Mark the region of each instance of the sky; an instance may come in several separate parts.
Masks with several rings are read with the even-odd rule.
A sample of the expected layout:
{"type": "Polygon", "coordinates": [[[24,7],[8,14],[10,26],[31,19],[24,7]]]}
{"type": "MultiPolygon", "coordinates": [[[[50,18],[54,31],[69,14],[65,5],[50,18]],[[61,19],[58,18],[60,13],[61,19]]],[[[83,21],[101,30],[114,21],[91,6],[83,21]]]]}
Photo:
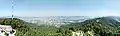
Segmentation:
{"type": "MultiPolygon", "coordinates": [[[[14,4],[14,13],[12,13],[16,16],[120,16],[120,0],[13,0],[15,1],[14,4]]],[[[0,0],[0,16],[11,16],[12,12],[12,2],[11,4],[12,0],[0,0]]]]}

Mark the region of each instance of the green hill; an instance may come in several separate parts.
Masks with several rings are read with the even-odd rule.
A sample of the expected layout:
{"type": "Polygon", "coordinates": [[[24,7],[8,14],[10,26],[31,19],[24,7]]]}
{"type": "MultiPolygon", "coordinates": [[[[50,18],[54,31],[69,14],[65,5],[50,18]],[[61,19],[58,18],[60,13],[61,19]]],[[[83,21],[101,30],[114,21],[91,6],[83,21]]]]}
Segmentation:
{"type": "Polygon", "coordinates": [[[81,30],[84,31],[85,34],[87,31],[93,31],[94,32],[94,36],[120,36],[120,30],[119,25],[120,27],[120,22],[119,22],[113,19],[115,18],[111,17],[101,17],[99,18],[98,18],[87,20],[83,22],[79,23],[80,22],[76,23],[73,23],[68,25],[62,26],[61,27],[66,29],[67,30],[77,31],[81,30]]]}
{"type": "Polygon", "coordinates": [[[57,28],[53,26],[46,26],[44,25],[38,26],[31,23],[28,23],[22,20],[15,18],[13,20],[10,18],[0,18],[0,24],[3,25],[10,25],[15,29],[17,33],[14,35],[19,36],[49,36],[51,33],[52,35],[51,36],[57,34],[55,33],[57,30],[57,28]]]}
{"type": "Polygon", "coordinates": [[[119,25],[120,27],[120,22],[116,21],[115,18],[116,18],[120,19],[117,17],[112,18],[114,17],[99,17],[101,18],[90,19],[83,22],[79,22],[73,23],[67,25],[63,25],[59,27],[52,26],[46,25],[41,25],[39,26],[32,23],[29,23],[17,18],[14,18],[12,21],[11,18],[4,18],[6,19],[1,18],[0,20],[0,24],[3,25],[10,25],[18,32],[14,35],[19,36],[72,36],[72,32],[84,32],[80,34],[88,35],[90,34],[86,34],[89,32],[87,31],[91,32],[91,35],[98,36],[120,36],[120,29],[119,25]]]}

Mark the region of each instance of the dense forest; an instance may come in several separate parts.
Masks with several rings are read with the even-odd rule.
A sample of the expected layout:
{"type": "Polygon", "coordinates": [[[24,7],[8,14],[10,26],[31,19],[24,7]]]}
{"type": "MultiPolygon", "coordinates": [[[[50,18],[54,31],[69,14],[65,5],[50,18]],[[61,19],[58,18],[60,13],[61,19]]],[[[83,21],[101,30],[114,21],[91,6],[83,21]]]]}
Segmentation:
{"type": "Polygon", "coordinates": [[[101,18],[90,19],[83,22],[79,22],[73,23],[67,25],[63,25],[59,27],[52,26],[46,25],[41,25],[39,26],[32,23],[29,23],[17,18],[14,18],[12,21],[12,18],[0,18],[0,24],[3,25],[11,25],[12,27],[13,28],[18,32],[14,35],[19,36],[72,36],[73,34],[73,32],[83,32],[80,34],[83,34],[85,36],[120,36],[120,29],[119,25],[120,27],[120,22],[119,22],[115,20],[110,17],[99,17],[101,18]],[[90,31],[90,35],[89,33],[90,31]]]}

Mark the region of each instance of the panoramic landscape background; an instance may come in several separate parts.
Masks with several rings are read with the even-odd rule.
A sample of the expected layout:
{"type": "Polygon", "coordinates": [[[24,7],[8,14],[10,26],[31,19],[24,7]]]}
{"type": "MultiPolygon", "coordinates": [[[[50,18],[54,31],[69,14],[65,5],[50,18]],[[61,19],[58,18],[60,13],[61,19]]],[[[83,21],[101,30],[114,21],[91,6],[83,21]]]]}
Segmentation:
{"type": "MultiPolygon", "coordinates": [[[[16,30],[16,32],[15,36],[120,36],[120,0],[0,0],[0,25],[8,25],[12,26],[12,28],[16,30]]],[[[1,30],[0,32],[2,32],[1,30]]]]}
{"type": "Polygon", "coordinates": [[[120,36],[120,26],[119,28],[120,24],[120,17],[116,16],[110,16],[100,17],[96,17],[80,16],[51,16],[47,17],[27,17],[19,18],[21,17],[17,18],[17,17],[15,18],[14,16],[14,19],[10,18],[0,18],[0,24],[3,25],[11,25],[13,29],[17,30],[16,31],[16,34],[14,35],[19,36],[120,36]]]}

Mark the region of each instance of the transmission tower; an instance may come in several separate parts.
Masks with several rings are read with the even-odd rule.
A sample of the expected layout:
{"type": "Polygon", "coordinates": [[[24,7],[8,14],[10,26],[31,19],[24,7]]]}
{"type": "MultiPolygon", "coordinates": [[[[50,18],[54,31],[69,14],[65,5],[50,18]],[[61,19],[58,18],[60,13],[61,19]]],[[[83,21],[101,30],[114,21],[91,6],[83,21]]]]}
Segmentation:
{"type": "Polygon", "coordinates": [[[15,0],[12,0],[12,15],[11,16],[13,21],[14,15],[15,5],[14,1],[15,3],[15,0]]]}

